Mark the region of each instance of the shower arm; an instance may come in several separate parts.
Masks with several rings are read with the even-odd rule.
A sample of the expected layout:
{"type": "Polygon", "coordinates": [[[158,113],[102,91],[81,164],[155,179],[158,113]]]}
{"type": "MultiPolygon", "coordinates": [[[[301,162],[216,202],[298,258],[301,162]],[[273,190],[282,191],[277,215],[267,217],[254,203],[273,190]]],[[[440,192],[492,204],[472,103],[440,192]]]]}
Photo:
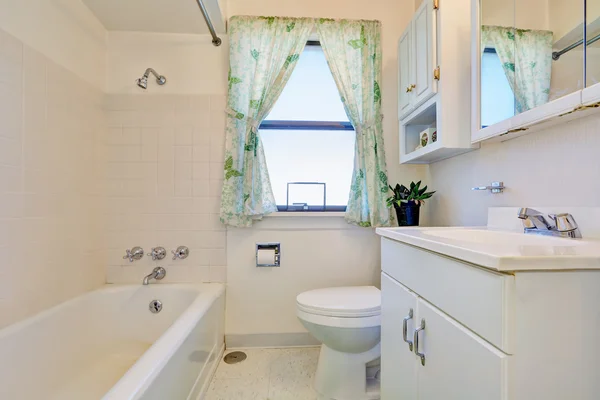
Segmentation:
{"type": "Polygon", "coordinates": [[[157,80],[157,81],[161,81],[162,76],[157,73],[153,68],[147,68],[144,74],[145,77],[148,78],[150,73],[152,73],[157,80]]]}

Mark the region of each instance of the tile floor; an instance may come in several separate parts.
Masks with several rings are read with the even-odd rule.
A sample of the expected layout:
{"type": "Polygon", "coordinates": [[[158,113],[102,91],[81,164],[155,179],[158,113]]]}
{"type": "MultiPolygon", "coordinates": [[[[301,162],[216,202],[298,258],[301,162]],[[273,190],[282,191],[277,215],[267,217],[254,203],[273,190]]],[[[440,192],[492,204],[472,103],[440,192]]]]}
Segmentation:
{"type": "Polygon", "coordinates": [[[319,348],[271,349],[253,349],[243,350],[247,355],[247,359],[237,364],[226,364],[221,360],[207,394],[206,400],[314,400],[318,399],[317,395],[312,386],[318,360],[319,348]]]}

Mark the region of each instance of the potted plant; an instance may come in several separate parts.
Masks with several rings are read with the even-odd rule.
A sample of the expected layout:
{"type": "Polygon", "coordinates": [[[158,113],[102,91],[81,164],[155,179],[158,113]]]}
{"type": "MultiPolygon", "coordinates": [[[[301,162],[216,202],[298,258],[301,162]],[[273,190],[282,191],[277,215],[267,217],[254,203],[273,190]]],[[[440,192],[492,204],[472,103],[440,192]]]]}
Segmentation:
{"type": "Polygon", "coordinates": [[[388,207],[394,207],[396,212],[399,226],[419,226],[420,207],[426,199],[430,199],[435,192],[427,192],[427,186],[420,189],[421,181],[417,182],[418,183],[411,182],[409,189],[403,185],[397,184],[395,187],[389,186],[393,193],[387,200],[388,207]]]}

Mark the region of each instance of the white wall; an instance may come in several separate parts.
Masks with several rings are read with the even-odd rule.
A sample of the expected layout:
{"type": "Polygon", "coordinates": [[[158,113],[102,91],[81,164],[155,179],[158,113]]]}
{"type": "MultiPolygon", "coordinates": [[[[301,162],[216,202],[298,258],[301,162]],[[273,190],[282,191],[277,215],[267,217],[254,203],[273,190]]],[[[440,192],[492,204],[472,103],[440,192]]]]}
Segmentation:
{"type": "Polygon", "coordinates": [[[225,95],[227,91],[228,57],[229,48],[226,34],[222,36],[223,44],[219,47],[212,46],[210,35],[169,34],[130,32],[108,32],[108,44],[107,93],[120,93],[139,94],[144,92],[135,85],[134,81],[142,75],[147,67],[151,67],[168,78],[168,83],[160,88],[152,78],[149,80],[148,93],[159,94],[216,94],[225,95]]]}
{"type": "Polygon", "coordinates": [[[379,240],[370,230],[349,225],[340,217],[269,217],[251,229],[228,229],[227,333],[230,344],[241,345],[248,343],[267,345],[285,344],[287,339],[267,334],[297,334],[305,331],[295,315],[296,295],[304,291],[322,287],[379,284],[380,269],[379,254],[379,240]],[[281,268],[256,267],[255,246],[256,242],[281,242],[281,268]]]}
{"type": "Polygon", "coordinates": [[[12,35],[58,64],[63,66],[87,82],[91,83],[99,89],[104,89],[106,74],[106,30],[86,6],[79,0],[0,0],[0,28],[12,35]]]}
{"type": "Polygon", "coordinates": [[[96,137],[102,125],[101,103],[103,94],[93,86],[10,35],[0,30],[0,249],[4,259],[0,264],[0,328],[105,283],[102,237],[97,211],[100,204],[96,184],[96,137]]]}
{"type": "Polygon", "coordinates": [[[105,135],[106,164],[104,174],[105,192],[108,197],[107,220],[107,239],[109,259],[107,270],[107,282],[138,282],[158,264],[167,268],[166,282],[221,282],[226,280],[226,232],[218,217],[223,176],[225,107],[228,67],[228,43],[225,35],[221,47],[212,46],[210,35],[169,34],[130,32],[109,32],[108,37],[107,97],[105,107],[107,128],[105,135]],[[137,245],[148,251],[155,246],[164,246],[169,252],[182,244],[190,248],[189,259],[172,261],[171,257],[155,263],[149,257],[131,264],[122,259],[125,249],[137,245]],[[159,87],[151,75],[147,91],[137,87],[135,81],[150,66],[168,79],[166,85],[159,87]]]}
{"type": "Polygon", "coordinates": [[[107,283],[138,283],[157,265],[165,267],[168,273],[163,282],[223,282],[226,277],[226,232],[218,217],[224,165],[224,95],[162,95],[145,93],[136,95],[107,95],[105,105],[106,129],[102,137],[104,164],[102,172],[103,192],[107,198],[105,213],[108,261],[107,283]],[[122,258],[126,250],[138,245],[150,252],[151,247],[162,246],[168,250],[168,258],[154,262],[149,256],[133,263],[122,258]],[[170,251],[182,245],[190,248],[190,255],[185,260],[173,260],[170,251]]]}
{"type": "Polygon", "coordinates": [[[483,145],[480,150],[430,165],[431,187],[438,191],[427,205],[432,226],[475,225],[486,225],[487,207],[500,206],[585,206],[600,207],[600,164],[597,159],[600,146],[600,116],[596,115],[557,126],[502,143],[483,145]],[[471,191],[470,187],[486,185],[493,181],[503,181],[508,190],[496,196],[488,192],[471,191]]]}

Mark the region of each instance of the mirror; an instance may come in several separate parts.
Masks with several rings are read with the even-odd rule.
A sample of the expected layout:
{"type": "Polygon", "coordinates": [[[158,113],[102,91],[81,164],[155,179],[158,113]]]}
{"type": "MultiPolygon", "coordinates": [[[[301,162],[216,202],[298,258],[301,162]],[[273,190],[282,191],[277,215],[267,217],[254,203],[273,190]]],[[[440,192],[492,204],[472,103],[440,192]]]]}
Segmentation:
{"type": "Polygon", "coordinates": [[[583,67],[584,63],[583,38],[583,0],[572,1],[556,0],[512,0],[505,2],[494,0],[480,0],[480,42],[481,53],[480,76],[480,124],[482,128],[495,124],[584,88],[583,67]]]}
{"type": "Polygon", "coordinates": [[[586,72],[586,87],[592,86],[600,82],[600,0],[587,0],[587,48],[586,61],[587,65],[586,72]]]}

